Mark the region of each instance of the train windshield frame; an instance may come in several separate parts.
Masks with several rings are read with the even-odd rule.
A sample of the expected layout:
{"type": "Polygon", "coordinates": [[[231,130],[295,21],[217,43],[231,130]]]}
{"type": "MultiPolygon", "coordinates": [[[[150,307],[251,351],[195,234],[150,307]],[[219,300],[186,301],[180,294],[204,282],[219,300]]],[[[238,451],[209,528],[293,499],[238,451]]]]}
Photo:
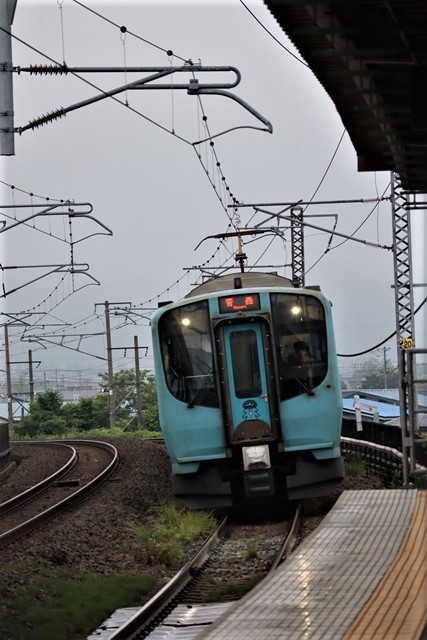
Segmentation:
{"type": "Polygon", "coordinates": [[[305,393],[309,393],[323,381],[328,371],[328,351],[325,312],[322,302],[314,296],[298,294],[280,293],[271,293],[270,297],[279,381],[280,400],[285,400],[305,393]]]}
{"type": "Polygon", "coordinates": [[[192,406],[219,407],[219,402],[214,363],[213,346],[210,323],[208,301],[198,301],[169,310],[160,318],[158,326],[163,366],[166,382],[169,390],[174,397],[192,406]]]}

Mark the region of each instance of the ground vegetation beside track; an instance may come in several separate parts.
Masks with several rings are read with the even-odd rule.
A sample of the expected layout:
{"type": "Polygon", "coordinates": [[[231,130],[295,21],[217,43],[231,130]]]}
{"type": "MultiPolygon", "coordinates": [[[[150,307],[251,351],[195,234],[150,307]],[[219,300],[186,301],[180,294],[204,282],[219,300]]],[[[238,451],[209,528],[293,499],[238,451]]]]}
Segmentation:
{"type": "MultiPolygon", "coordinates": [[[[0,576],[0,637],[5,640],[36,640],[48,637],[59,637],[63,640],[81,640],[108,616],[109,611],[124,605],[138,604],[171,577],[182,561],[177,553],[176,562],[159,558],[153,562],[153,558],[141,552],[141,547],[135,536],[135,526],[147,526],[152,521],[153,511],[173,502],[170,485],[170,465],[165,449],[160,442],[128,437],[104,438],[117,446],[121,457],[120,467],[112,479],[98,492],[77,508],[53,521],[44,529],[2,551],[2,566],[0,576]],[[82,606],[82,599],[89,604],[94,593],[101,604],[100,608],[82,606]],[[78,615],[71,625],[68,617],[70,612],[78,615]],[[51,613],[56,621],[50,622],[51,613]],[[112,593],[120,596],[111,598],[112,593]]],[[[28,486],[29,477],[39,478],[41,468],[53,467],[55,463],[50,454],[39,448],[29,456],[24,445],[14,445],[9,463],[13,464],[6,473],[3,466],[2,487],[4,491],[18,492],[21,483],[28,486]]],[[[303,537],[315,528],[333,504],[342,490],[382,488],[382,482],[368,473],[362,464],[346,478],[340,490],[329,498],[307,501],[303,537]]]]}

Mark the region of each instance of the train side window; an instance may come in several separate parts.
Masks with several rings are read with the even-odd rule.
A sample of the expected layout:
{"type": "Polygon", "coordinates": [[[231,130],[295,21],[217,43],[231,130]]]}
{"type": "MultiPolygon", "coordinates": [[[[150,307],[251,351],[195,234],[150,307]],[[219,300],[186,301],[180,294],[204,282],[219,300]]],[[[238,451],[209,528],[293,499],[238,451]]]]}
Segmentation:
{"type": "Polygon", "coordinates": [[[165,377],[169,390],[177,399],[188,403],[192,406],[197,405],[217,407],[219,403],[214,371],[213,349],[210,328],[208,305],[206,301],[179,306],[165,313],[159,320],[159,330],[162,358],[165,377]]]}
{"type": "Polygon", "coordinates": [[[271,294],[271,304],[276,348],[280,395],[282,401],[310,391],[321,383],[326,376],[328,364],[325,318],[323,306],[319,300],[313,296],[293,294],[271,294]]]}

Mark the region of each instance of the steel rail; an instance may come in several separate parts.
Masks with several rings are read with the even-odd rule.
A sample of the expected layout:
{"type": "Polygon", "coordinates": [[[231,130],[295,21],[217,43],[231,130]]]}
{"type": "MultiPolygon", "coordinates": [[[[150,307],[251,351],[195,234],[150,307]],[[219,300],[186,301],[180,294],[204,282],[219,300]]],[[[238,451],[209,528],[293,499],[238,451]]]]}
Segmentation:
{"type": "Polygon", "coordinates": [[[57,515],[72,507],[85,498],[107,480],[116,468],[119,462],[119,455],[117,449],[111,444],[99,441],[87,440],[67,440],[62,443],[74,446],[92,446],[104,449],[110,454],[111,460],[107,467],[93,479],[72,494],[33,517],[0,535],[0,549],[19,537],[27,533],[57,515]]]}
{"type": "Polygon", "coordinates": [[[280,550],[269,571],[269,573],[273,572],[291,553],[298,538],[302,525],[303,515],[302,502],[300,502],[296,508],[291,525],[280,550]]]}
{"type": "MultiPolygon", "coordinates": [[[[226,517],[219,525],[217,529],[196,554],[158,593],[109,636],[109,640],[130,640],[146,633],[156,622],[156,618],[160,619],[166,609],[172,605],[174,601],[178,600],[182,592],[190,583],[199,568],[205,564],[212,548],[230,525],[226,517]]],[[[299,504],[295,511],[290,528],[270,570],[273,571],[290,553],[299,533],[302,517],[302,508],[299,504]]]]}
{"type": "Polygon", "coordinates": [[[174,600],[193,578],[194,572],[202,566],[206,561],[213,546],[217,544],[219,538],[223,535],[229,525],[228,518],[224,518],[213,533],[197,552],[171,580],[130,618],[120,627],[110,635],[109,640],[131,640],[134,634],[139,633],[142,627],[148,626],[172,600],[174,600]]]}
{"type": "Polygon", "coordinates": [[[61,444],[49,442],[27,442],[18,441],[10,444],[26,444],[40,446],[50,446],[63,447],[71,450],[71,457],[65,464],[52,474],[33,486],[4,502],[0,504],[0,517],[13,510],[36,497],[48,487],[68,474],[75,466],[78,460],[76,450],[68,444],[61,444]]]}

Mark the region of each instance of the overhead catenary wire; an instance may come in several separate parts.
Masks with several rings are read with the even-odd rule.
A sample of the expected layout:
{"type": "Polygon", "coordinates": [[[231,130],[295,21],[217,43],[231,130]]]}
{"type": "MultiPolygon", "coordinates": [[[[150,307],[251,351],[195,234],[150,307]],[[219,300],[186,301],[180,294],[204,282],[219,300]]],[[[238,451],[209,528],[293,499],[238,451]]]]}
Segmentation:
{"type": "MultiPolygon", "coordinates": [[[[111,99],[162,130],[189,145],[192,146],[191,142],[178,134],[174,133],[166,127],[147,116],[140,111],[121,100],[114,95],[111,95],[100,87],[80,75],[76,72],[70,70],[69,73],[83,82],[98,91],[107,98],[111,99]]],[[[59,62],[41,51],[35,47],[4,28],[0,26],[0,30],[36,53],[45,58],[60,68],[61,66],[59,62]]],[[[46,122],[61,117],[61,109],[45,117],[46,122]]],[[[23,127],[18,128],[18,132],[22,131],[23,127]]]]}
{"type": "MultiPolygon", "coordinates": [[[[331,167],[339,149],[343,139],[346,132],[345,127],[333,153],[330,161],[322,177],[309,202],[311,203],[319,190],[329,171],[331,167]]],[[[315,262],[310,268],[306,270],[304,275],[307,275],[322,259],[330,250],[331,245],[332,241],[338,222],[338,217],[336,217],[332,232],[330,235],[325,251],[323,253],[315,262]]],[[[309,204],[304,208],[306,209],[309,204]]]]}
{"type": "MultiPolygon", "coordinates": [[[[397,335],[397,330],[393,332],[379,343],[370,348],[360,352],[351,354],[342,354],[338,353],[337,356],[345,358],[352,357],[356,357],[360,356],[365,355],[384,345],[384,344],[397,335]]],[[[420,310],[427,301],[427,296],[424,299],[416,309],[414,312],[414,315],[420,310]]]]}
{"type": "Polygon", "coordinates": [[[282,48],[296,60],[304,66],[310,68],[309,64],[297,56],[281,42],[274,36],[271,32],[257,17],[251,10],[243,0],[239,0],[242,5],[255,20],[281,48],[282,48]]]}
{"type": "MultiPolygon", "coordinates": [[[[165,52],[169,56],[175,55],[172,50],[161,47],[150,41],[137,35],[133,32],[130,31],[125,27],[116,23],[82,3],[75,0],[75,4],[77,4],[86,10],[90,11],[98,17],[108,22],[120,30],[121,34],[125,32],[154,47],[165,52]]],[[[204,166],[206,174],[220,201],[224,209],[226,210],[224,203],[215,185],[214,181],[210,177],[208,168],[204,166]]],[[[214,150],[212,150],[217,161],[216,163],[221,180],[225,181],[225,178],[222,174],[219,161],[214,150]]],[[[192,64],[191,60],[185,57],[179,56],[175,56],[187,63],[192,64]]],[[[77,74],[74,74],[80,79],[95,87],[98,91],[100,89],[77,74]]],[[[20,41],[39,53],[40,55],[44,55],[44,54],[27,43],[20,41]]],[[[165,128],[164,128],[167,132],[172,133],[176,136],[173,126],[172,128],[172,132],[165,128]]],[[[198,154],[199,160],[203,166],[202,156],[198,154]]],[[[127,101],[123,103],[119,100],[117,101],[126,106],[128,106],[127,101]]],[[[227,184],[224,188],[231,193],[227,184]]],[[[142,117],[147,118],[143,113],[138,112],[142,117]]],[[[162,127],[159,123],[152,121],[156,125],[162,127]]],[[[53,60],[48,56],[44,56],[51,61],[53,60]]],[[[230,222],[233,223],[233,219],[229,217],[230,222]]],[[[201,105],[200,95],[198,98],[201,105]]],[[[210,140],[212,137],[209,131],[210,140]]],[[[204,113],[204,118],[206,121],[206,117],[204,113]]],[[[62,12],[61,14],[61,20],[62,18],[62,12]]],[[[228,215],[227,210],[226,213],[228,215]]]]}
{"type": "MultiPolygon", "coordinates": [[[[169,133],[173,133],[174,137],[177,137],[182,140],[188,144],[192,144],[187,140],[186,140],[180,136],[177,136],[175,132],[172,132],[158,123],[152,120],[140,112],[132,108],[131,110],[154,124],[169,133]]],[[[58,64],[55,60],[43,53],[41,51],[17,37],[12,34],[9,34],[13,37],[40,55],[57,64],[58,64]]],[[[219,161],[215,151],[213,151],[214,156],[216,161],[217,170],[220,175],[220,179],[225,183],[225,189],[231,193],[229,187],[226,183],[225,179],[220,168],[221,164],[219,161]]],[[[228,212],[214,184],[209,175],[209,172],[206,168],[205,170],[212,185],[219,198],[224,209],[228,216],[228,212]]],[[[94,84],[81,77],[78,73],[73,74],[79,79],[102,92],[100,93],[106,93],[94,84]]],[[[158,50],[159,49],[166,52],[170,56],[174,54],[171,50],[167,50],[157,46],[158,50]]],[[[114,98],[118,102],[124,106],[130,107],[125,103],[117,99],[113,96],[108,96],[114,98]]],[[[22,192],[28,195],[32,196],[35,195],[31,192],[20,190],[22,192]]],[[[152,43],[141,38],[139,38],[150,44],[156,46],[152,43]]],[[[198,158],[203,166],[203,161],[201,157],[198,158]]],[[[206,116],[203,111],[205,121],[208,120],[206,116]]],[[[16,188],[12,185],[8,185],[13,189],[16,188]]],[[[229,217],[229,222],[232,223],[231,217],[229,217]]],[[[199,96],[198,98],[200,104],[202,104],[199,96]]],[[[136,37],[139,37],[131,32],[130,33],[136,37]]],[[[102,18],[102,16],[96,12],[98,16],[102,18]]],[[[36,196],[41,198],[43,196],[36,196]]],[[[76,3],[82,5],[82,3],[76,3]]],[[[46,200],[50,200],[47,197],[46,200]]],[[[184,58],[180,58],[184,60],[184,58]]]]}
{"type": "Polygon", "coordinates": [[[78,0],[71,0],[76,4],[117,28],[121,30],[121,29],[125,28],[127,33],[132,36],[145,43],[165,53],[169,56],[173,56],[180,60],[184,62],[190,62],[190,59],[181,56],[175,53],[171,49],[167,49],[148,40],[131,31],[126,27],[117,23],[91,8],[86,5],[78,0]]]}
{"type": "MultiPolygon", "coordinates": [[[[217,169],[216,169],[220,175],[220,180],[221,178],[223,184],[226,191],[231,192],[227,184],[226,186],[225,178],[222,174],[220,167],[220,163],[218,159],[214,150],[212,150],[212,155],[215,157],[217,169]]],[[[25,42],[18,38],[15,38],[19,41],[33,50],[56,64],[57,64],[55,60],[53,60],[34,47],[25,42]]],[[[163,127],[157,123],[148,118],[143,114],[139,112],[134,109],[131,109],[139,115],[156,125],[168,132],[171,133],[169,130],[163,127]]],[[[54,293],[58,291],[60,284],[55,287],[53,292],[46,297],[38,307],[42,307],[47,301],[48,303],[49,298],[52,298],[54,293]]],[[[103,91],[93,83],[87,81],[83,78],[77,74],[75,74],[77,78],[88,84],[98,90],[103,91]]],[[[35,193],[22,190],[19,190],[23,193],[33,198],[34,194],[35,193]]],[[[57,304],[50,308],[52,309],[61,304],[70,294],[67,296],[63,297],[61,301],[57,302],[57,304]]],[[[58,329],[57,332],[58,336],[64,333],[65,329],[58,329]]],[[[208,263],[216,255],[214,254],[205,262],[208,263]]],[[[172,55],[171,51],[167,50],[167,55],[172,55]]],[[[173,131],[171,132],[175,134],[174,137],[178,137],[182,139],[180,136],[176,136],[175,132],[173,131]]],[[[81,323],[79,321],[73,326],[77,326],[81,323]]],[[[113,330],[117,330],[121,325],[118,327],[114,327],[113,330]]],[[[12,185],[8,185],[13,189],[16,188],[12,185]]],[[[43,198],[43,196],[36,195],[36,197],[43,198]]],[[[178,279],[174,284],[180,283],[178,279]]],[[[229,226],[232,221],[229,218],[229,226]]],[[[218,250],[221,246],[221,242],[218,246],[218,250]]],[[[116,101],[123,104],[120,100],[116,101]]],[[[50,200],[50,198],[45,198],[46,200],[50,200]]],[[[184,141],[188,143],[188,141],[183,139],[184,141]]],[[[125,107],[129,105],[124,104],[125,107]]],[[[224,209],[224,203],[222,202],[224,209]]],[[[65,53],[63,57],[65,58],[65,53]]],[[[62,283],[64,279],[63,277],[62,283]]],[[[68,330],[70,329],[68,326],[68,330]]],[[[65,65],[65,59],[64,63],[65,65]]]]}
{"type": "Polygon", "coordinates": [[[48,201],[46,202],[52,201],[60,203],[68,203],[73,202],[73,200],[66,198],[63,199],[48,197],[36,194],[30,191],[25,190],[14,185],[4,181],[0,179],[0,183],[10,188],[12,192],[17,191],[31,197],[39,198],[40,199],[48,201]]]}
{"type": "MultiPolygon", "coordinates": [[[[95,84],[87,80],[74,71],[69,71],[79,79],[108,97],[112,98],[120,104],[128,108],[161,129],[188,144],[194,144],[176,133],[173,125],[171,130],[150,118],[138,110],[130,106],[126,101],[124,102],[112,95],[109,95],[95,84]]],[[[123,33],[123,31],[164,52],[170,57],[174,56],[189,64],[189,70],[191,71],[192,60],[180,56],[176,56],[171,49],[167,49],[139,36],[125,27],[121,26],[85,5],[77,0],[72,0],[77,4],[93,13],[98,17],[108,22],[117,28],[123,33]]],[[[10,32],[10,35],[28,47],[55,64],[58,65],[56,61],[28,43],[22,40],[10,32]]],[[[225,209],[214,183],[210,177],[208,169],[205,166],[205,172],[210,182],[225,209]]],[[[195,151],[203,167],[203,161],[201,155],[195,151]]],[[[219,169],[220,165],[215,152],[215,157],[217,161],[217,166],[219,169]]],[[[207,119],[203,110],[203,119],[207,119]]],[[[225,180],[224,176],[221,173],[221,179],[225,180]]],[[[199,95],[198,97],[199,103],[202,104],[199,95]]],[[[212,137],[210,131],[208,136],[212,137]]],[[[227,190],[230,191],[227,184],[227,190]]]]}
{"type": "MultiPolygon", "coordinates": [[[[74,0],[76,3],[82,6],[84,6],[83,3],[79,2],[76,0],[74,0]]],[[[322,180],[320,183],[318,188],[319,188],[324,178],[322,178],[322,180]]],[[[182,279],[180,279],[176,281],[177,283],[182,279]]],[[[167,51],[168,50],[162,49],[163,51],[167,51]]],[[[211,181],[212,186],[214,186],[214,185],[211,181]]],[[[185,273],[183,277],[187,276],[186,275],[185,273]]],[[[333,157],[330,163],[330,165],[333,159],[333,157]]],[[[167,131],[170,133],[170,132],[168,129],[167,131]]],[[[173,285],[170,286],[174,286],[175,282],[173,285]]],[[[242,4],[244,4],[243,1],[242,4]]],[[[142,40],[146,41],[143,39],[142,39],[142,40]]],[[[184,57],[183,60],[185,60],[184,57]]],[[[124,106],[126,106],[125,103],[124,106]]],[[[316,190],[315,194],[317,192],[316,190]]],[[[169,289],[170,288],[166,289],[169,290],[169,289]]],[[[114,25],[117,26],[119,25],[114,25]]],[[[221,244],[220,242],[220,244],[219,247],[221,244]]],[[[211,257],[210,260],[212,259],[211,257]]],[[[85,8],[87,8],[86,6],[85,8]]],[[[89,10],[91,10],[90,8],[89,10]]],[[[94,13],[96,13],[95,11],[94,13]]],[[[152,44],[151,42],[150,44],[152,44]]],[[[154,44],[153,46],[155,46],[154,44]]],[[[325,174],[326,176],[326,173],[325,174]]],[[[331,237],[332,239],[332,236],[331,237]]],[[[330,241],[329,242],[330,244],[330,241]]]]}
{"type": "Polygon", "coordinates": [[[346,132],[345,128],[342,133],[334,151],[325,171],[322,177],[311,198],[310,199],[309,203],[311,203],[319,190],[329,171],[331,167],[337,153],[339,149],[343,139],[346,132]]]}
{"type": "Polygon", "coordinates": [[[350,239],[352,239],[354,235],[367,221],[373,213],[378,206],[380,201],[384,200],[384,194],[387,192],[391,185],[390,181],[387,186],[385,188],[381,196],[378,200],[378,201],[371,210],[365,218],[360,224],[353,232],[353,233],[349,235],[351,236],[338,244],[330,248],[330,250],[331,250],[335,249],[341,246],[350,239]]]}
{"type": "MultiPolygon", "coordinates": [[[[79,79],[88,84],[106,96],[114,99],[121,104],[168,133],[188,144],[195,144],[176,133],[173,122],[171,130],[150,118],[141,112],[130,106],[126,98],[124,102],[93,84],[74,71],[68,69],[68,72],[73,74],[79,79]]],[[[93,13],[98,17],[108,22],[120,30],[122,35],[125,32],[166,53],[170,57],[174,56],[189,64],[189,71],[191,71],[192,63],[191,59],[185,58],[181,56],[176,56],[171,49],[167,49],[139,36],[125,27],[121,26],[85,5],[77,0],[73,0],[75,3],[93,13]]],[[[23,44],[27,46],[57,65],[60,66],[57,62],[39,50],[10,33],[11,36],[15,38],[23,44]]],[[[209,177],[209,171],[205,168],[206,173],[211,182],[211,186],[215,189],[215,185],[209,177]]],[[[202,165],[204,164],[199,153],[198,157],[202,165]]],[[[235,127],[238,128],[250,128],[257,129],[257,127],[235,127]]],[[[213,137],[209,131],[209,140],[213,137]]],[[[200,94],[198,98],[201,105],[200,94]]],[[[47,122],[50,116],[46,116],[47,122]]],[[[60,117],[60,112],[58,111],[58,117],[60,117]]]]}

